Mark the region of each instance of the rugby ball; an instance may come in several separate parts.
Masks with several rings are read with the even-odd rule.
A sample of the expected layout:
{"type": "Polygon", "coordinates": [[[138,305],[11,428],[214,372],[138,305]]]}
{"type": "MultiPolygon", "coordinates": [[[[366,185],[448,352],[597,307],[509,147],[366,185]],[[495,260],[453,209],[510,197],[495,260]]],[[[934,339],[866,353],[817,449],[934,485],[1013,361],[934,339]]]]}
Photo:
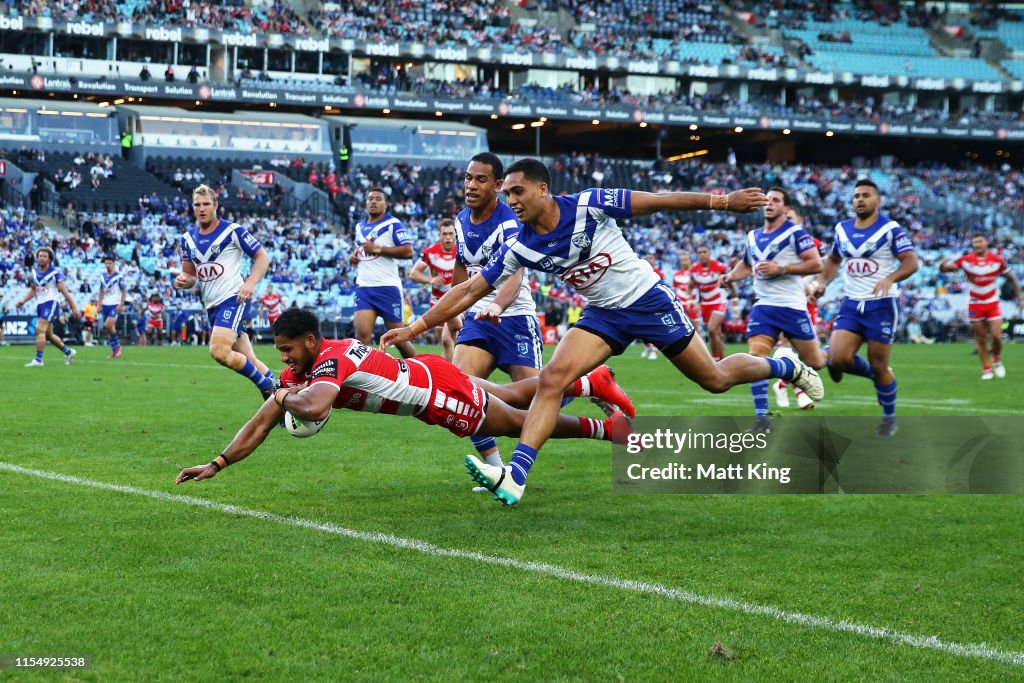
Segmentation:
{"type": "MultiPolygon", "coordinates": [[[[293,437],[300,438],[307,438],[316,435],[321,431],[328,421],[333,411],[333,407],[324,419],[317,421],[301,420],[287,411],[285,412],[284,423],[287,430],[293,437]]],[[[304,393],[309,389],[303,389],[300,393],[304,393]]]]}

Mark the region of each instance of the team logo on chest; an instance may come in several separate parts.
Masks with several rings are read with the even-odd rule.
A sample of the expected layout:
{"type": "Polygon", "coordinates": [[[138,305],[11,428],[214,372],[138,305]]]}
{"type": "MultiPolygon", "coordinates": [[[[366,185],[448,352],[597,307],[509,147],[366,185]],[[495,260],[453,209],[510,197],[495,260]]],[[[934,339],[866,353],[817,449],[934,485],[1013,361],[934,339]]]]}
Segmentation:
{"type": "Polygon", "coordinates": [[[578,291],[588,289],[600,280],[611,266],[612,260],[609,254],[601,253],[583,262],[582,262],[562,275],[564,281],[578,291]]]}
{"type": "Polygon", "coordinates": [[[571,241],[577,247],[581,250],[585,250],[589,248],[592,242],[590,237],[585,233],[579,233],[574,235],[571,241]]]}

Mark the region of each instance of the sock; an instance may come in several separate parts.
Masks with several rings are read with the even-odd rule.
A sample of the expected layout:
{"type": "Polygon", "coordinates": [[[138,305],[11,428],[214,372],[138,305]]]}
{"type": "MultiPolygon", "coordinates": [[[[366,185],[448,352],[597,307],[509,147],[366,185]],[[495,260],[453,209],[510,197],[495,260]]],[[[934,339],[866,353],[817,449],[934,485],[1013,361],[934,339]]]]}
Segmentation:
{"type": "Polygon", "coordinates": [[[722,360],[722,356],[714,355],[713,357],[713,361],[717,362],[716,363],[721,361],[722,360]]]}
{"type": "Polygon", "coordinates": [[[846,371],[852,375],[856,375],[870,379],[875,379],[875,371],[871,369],[871,363],[863,356],[857,355],[853,357],[853,369],[846,371]]]}
{"type": "Polygon", "coordinates": [[[897,395],[897,381],[894,379],[890,385],[883,385],[875,384],[878,401],[883,410],[883,416],[886,418],[895,418],[895,414],[897,395]]]}
{"type": "Polygon", "coordinates": [[[276,379],[275,375],[272,370],[268,368],[268,370],[265,376],[266,380],[267,378],[271,384],[272,388],[276,379]]]}
{"type": "Polygon", "coordinates": [[[497,448],[497,443],[494,437],[471,436],[470,439],[477,451],[482,454],[486,451],[497,448]]]}
{"type": "Polygon", "coordinates": [[[768,411],[768,394],[769,384],[767,380],[761,380],[750,383],[749,386],[752,394],[756,416],[761,417],[767,415],[768,411]]]}
{"type": "Polygon", "coordinates": [[[603,421],[585,417],[579,417],[581,429],[581,438],[586,438],[600,440],[605,439],[605,431],[603,421]]]}
{"type": "Polygon", "coordinates": [[[983,372],[990,372],[992,369],[991,365],[984,365],[983,368],[983,372]]]}
{"type": "Polygon", "coordinates": [[[794,387],[794,391],[795,395],[799,397],[800,396],[805,394],[805,393],[802,389],[794,387]]]}
{"type": "Polygon", "coordinates": [[[504,464],[498,451],[496,451],[485,457],[485,462],[490,465],[503,468],[504,464]]]}
{"type": "Polygon", "coordinates": [[[791,359],[787,357],[783,357],[779,359],[769,358],[763,358],[768,363],[770,368],[769,377],[774,378],[779,378],[787,380],[792,380],[795,369],[795,365],[791,359]]]}
{"type": "Polygon", "coordinates": [[[510,464],[510,473],[513,480],[520,485],[524,485],[530,469],[534,463],[537,455],[537,450],[522,443],[518,443],[515,448],[510,464]]]}
{"type": "Polygon", "coordinates": [[[65,356],[70,356],[72,352],[70,346],[66,345],[61,349],[65,356]]]}
{"type": "Polygon", "coordinates": [[[591,386],[589,378],[586,375],[579,378],[574,382],[572,390],[572,396],[587,397],[591,395],[591,386]]]}
{"type": "MultiPolygon", "coordinates": [[[[789,382],[780,379],[775,387],[779,390],[783,390],[789,386],[789,382]]],[[[798,388],[797,391],[801,391],[798,388]]]]}
{"type": "Polygon", "coordinates": [[[112,350],[115,350],[120,347],[119,337],[116,332],[111,335],[109,341],[112,350]]]}
{"type": "Polygon", "coordinates": [[[43,351],[37,351],[36,353],[35,360],[39,362],[43,362],[43,351]]]}
{"type": "Polygon", "coordinates": [[[247,377],[262,391],[269,391],[272,387],[272,383],[270,379],[262,374],[247,358],[245,364],[238,372],[247,377]]]}
{"type": "Polygon", "coordinates": [[[992,363],[997,365],[1001,363],[1001,357],[998,355],[991,355],[992,363]]]}

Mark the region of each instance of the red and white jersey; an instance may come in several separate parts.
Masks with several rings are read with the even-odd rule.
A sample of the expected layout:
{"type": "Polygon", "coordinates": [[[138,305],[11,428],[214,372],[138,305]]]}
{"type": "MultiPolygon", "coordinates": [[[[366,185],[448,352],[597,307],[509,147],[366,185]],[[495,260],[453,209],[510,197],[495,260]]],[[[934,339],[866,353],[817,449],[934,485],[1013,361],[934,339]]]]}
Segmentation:
{"type": "Polygon", "coordinates": [[[423,250],[420,260],[425,263],[432,278],[442,277],[441,287],[433,283],[431,292],[432,304],[451,288],[453,272],[456,256],[455,247],[450,251],[444,251],[439,241],[423,250]]]}
{"type": "Polygon", "coordinates": [[[725,294],[719,283],[720,277],[728,271],[728,266],[717,260],[712,260],[705,266],[699,262],[693,265],[690,270],[690,277],[697,283],[699,298],[702,304],[706,306],[724,303],[726,299],[725,294]]]}
{"type": "Polygon", "coordinates": [[[266,294],[260,298],[260,302],[267,310],[268,319],[272,322],[276,320],[281,315],[281,303],[282,299],[279,294],[273,293],[275,294],[266,294]]]}
{"type": "Polygon", "coordinates": [[[485,417],[487,398],[486,392],[472,383],[468,377],[443,358],[426,354],[419,358],[401,360],[353,339],[334,340],[324,339],[319,353],[308,374],[295,373],[288,367],[279,375],[282,386],[288,387],[325,382],[340,389],[333,406],[356,411],[398,415],[413,415],[427,423],[445,427],[460,436],[472,435],[478,430],[485,417]]]}
{"type": "Polygon", "coordinates": [[[165,308],[164,304],[159,302],[148,302],[146,306],[148,318],[151,323],[157,321],[162,321],[165,308]]]}
{"type": "Polygon", "coordinates": [[[979,256],[972,252],[964,255],[955,260],[953,264],[965,272],[969,285],[969,304],[985,304],[999,301],[997,281],[1000,276],[1008,271],[1005,259],[989,250],[985,255],[979,256]]]}
{"type": "Polygon", "coordinates": [[[691,301],[693,297],[690,291],[691,273],[689,269],[680,269],[674,273],[672,282],[673,288],[678,298],[685,302],[691,301]]]}

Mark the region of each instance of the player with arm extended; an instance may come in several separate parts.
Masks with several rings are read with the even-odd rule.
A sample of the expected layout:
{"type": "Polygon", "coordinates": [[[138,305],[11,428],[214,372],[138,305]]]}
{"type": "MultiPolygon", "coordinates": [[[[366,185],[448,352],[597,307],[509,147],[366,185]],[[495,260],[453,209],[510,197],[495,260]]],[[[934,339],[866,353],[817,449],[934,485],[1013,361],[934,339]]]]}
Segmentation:
{"type": "MultiPolygon", "coordinates": [[[[807,293],[802,277],[822,272],[822,261],[811,237],[801,226],[787,219],[790,202],[788,193],[780,187],[771,187],[767,193],[769,203],[764,209],[765,224],[747,234],[740,261],[722,279],[722,284],[731,284],[751,276],[754,280],[754,290],[757,300],[750,311],[747,328],[747,339],[751,356],[768,357],[778,340],[785,335],[803,362],[816,370],[825,366],[826,358],[819,345],[807,308],[807,293]]],[[[768,413],[768,380],[761,380],[750,384],[757,421],[753,430],[766,433],[771,432],[771,422],[768,413]]]]}
{"type": "MultiPolygon", "coordinates": [[[[223,468],[250,455],[284,417],[284,410],[303,421],[323,421],[334,408],[414,417],[430,425],[439,426],[460,437],[479,435],[518,437],[528,413],[513,405],[528,406],[539,383],[535,377],[508,385],[498,385],[466,375],[442,357],[426,353],[404,361],[352,339],[333,340],[321,338],[319,319],[310,311],[294,308],[283,313],[274,326],[275,345],[287,367],[281,374],[281,386],[237,434],[222,454],[209,464],[183,469],[175,482],[208,479],[223,468]]],[[[623,443],[632,431],[622,412],[602,420],[558,414],[554,418],[553,438],[585,438],[623,443]]],[[[567,395],[580,395],[584,376],[567,391],[567,395]]]]}
{"type": "MultiPolygon", "coordinates": [[[[524,269],[519,271],[497,290],[485,296],[470,307],[457,337],[453,363],[471,377],[488,378],[496,368],[505,372],[515,381],[537,376],[543,363],[543,345],[535,304],[524,269]]],[[[455,218],[456,254],[452,285],[456,286],[476,277],[505,242],[518,234],[522,226],[509,206],[498,199],[504,178],[504,165],[494,153],[484,152],[471,157],[463,179],[466,205],[455,218]]],[[[475,436],[470,439],[483,461],[500,467],[504,465],[494,437],[475,436]]],[[[457,316],[449,321],[449,325],[458,320],[457,316]]]]}
{"type": "MultiPolygon", "coordinates": [[[[430,306],[435,305],[437,301],[451,287],[453,270],[456,257],[456,236],[454,222],[451,218],[443,218],[438,223],[440,241],[425,249],[411,271],[409,279],[420,284],[431,286],[431,295],[430,306]]],[[[451,361],[454,353],[454,341],[453,332],[448,325],[443,325],[441,331],[441,340],[444,358],[451,361]]]]}
{"type": "Polygon", "coordinates": [[[36,298],[37,319],[36,324],[36,356],[25,367],[43,367],[43,354],[47,340],[64,353],[66,366],[71,364],[76,352],[68,346],[53,332],[52,321],[56,318],[60,308],[58,295],[62,295],[71,309],[75,318],[82,317],[66,285],[64,275],[56,266],[55,252],[49,246],[37,249],[36,258],[36,265],[33,270],[29,293],[16,306],[20,308],[32,299],[36,298]]]}
{"type": "Polygon", "coordinates": [[[954,260],[942,259],[938,270],[945,273],[963,270],[969,283],[968,317],[975,337],[979,359],[983,367],[981,379],[1004,378],[1006,373],[1001,359],[1002,343],[1002,314],[997,283],[1000,275],[1005,276],[1014,288],[1018,309],[1024,313],[1024,303],[1020,284],[1013,271],[1009,269],[1004,258],[990,250],[987,235],[976,231],[971,240],[972,252],[961,256],[954,260]],[[988,346],[988,337],[991,337],[991,352],[988,346]]]}
{"type": "Polygon", "coordinates": [[[197,225],[182,235],[180,242],[182,273],[176,276],[174,286],[179,289],[192,289],[198,282],[200,297],[212,327],[209,348],[210,355],[219,363],[248,378],[266,398],[272,393],[274,374],[256,357],[248,336],[240,333],[244,324],[251,316],[251,307],[256,287],[269,268],[270,258],[259,241],[242,226],[219,218],[216,193],[206,185],[201,185],[193,191],[192,200],[197,225]],[[254,263],[247,279],[242,279],[243,255],[251,257],[254,263]]]}
{"type": "Polygon", "coordinates": [[[104,256],[104,271],[100,277],[100,286],[97,299],[100,305],[100,313],[103,317],[111,350],[110,359],[120,358],[122,354],[120,340],[116,330],[117,317],[124,311],[126,292],[122,273],[116,270],[116,263],[113,256],[104,256]]]}
{"type": "MultiPolygon", "coordinates": [[[[403,308],[404,302],[402,282],[399,273],[398,260],[413,258],[413,251],[411,241],[403,224],[388,212],[389,205],[385,191],[379,187],[373,187],[368,190],[365,203],[367,218],[358,222],[355,229],[355,241],[358,245],[349,258],[349,263],[356,268],[356,288],[354,324],[356,338],[368,345],[372,343],[374,325],[379,314],[388,330],[404,326],[403,308]]],[[[411,342],[398,345],[399,352],[406,358],[415,356],[416,352],[411,342]]]]}
{"type": "Polygon", "coordinates": [[[837,223],[830,254],[824,263],[823,272],[815,279],[815,295],[820,297],[845,262],[845,295],[831,333],[827,362],[830,376],[838,383],[845,372],[872,379],[884,416],[877,435],[887,437],[896,434],[897,379],[889,366],[892,348],[899,321],[899,289],[897,283],[909,277],[918,270],[919,261],[909,236],[898,222],[879,212],[881,194],[876,184],[867,177],[856,180],[852,200],[855,217],[837,223]],[[857,354],[866,339],[868,346],[868,359],[857,354]]]}
{"type": "Polygon", "coordinates": [[[766,204],[766,196],[756,188],[743,189],[726,196],[683,192],[649,193],[623,189],[593,188],[575,195],[555,197],[550,190],[550,175],[542,162],[524,158],[508,167],[504,184],[510,206],[524,225],[519,235],[505,243],[479,276],[453,288],[420,322],[384,335],[384,345],[413,338],[428,326],[457,315],[524,267],[557,274],[589,303],[575,326],[561,339],[550,362],[541,371],[540,382],[510,466],[498,468],[467,455],[467,469],[479,483],[495,490],[495,497],[504,504],[516,504],[523,494],[527,475],[541,447],[550,436],[564,388],[611,356],[621,354],[635,338],[655,343],[678,370],[709,392],[721,393],[735,385],[773,377],[790,379],[820,400],[824,389],[816,373],[798,360],[762,358],[737,353],[715,363],[702,344],[689,344],[695,332],[672,289],[657,277],[646,260],[638,258],[614,220],[657,212],[712,209],[748,212],[766,204]]]}

